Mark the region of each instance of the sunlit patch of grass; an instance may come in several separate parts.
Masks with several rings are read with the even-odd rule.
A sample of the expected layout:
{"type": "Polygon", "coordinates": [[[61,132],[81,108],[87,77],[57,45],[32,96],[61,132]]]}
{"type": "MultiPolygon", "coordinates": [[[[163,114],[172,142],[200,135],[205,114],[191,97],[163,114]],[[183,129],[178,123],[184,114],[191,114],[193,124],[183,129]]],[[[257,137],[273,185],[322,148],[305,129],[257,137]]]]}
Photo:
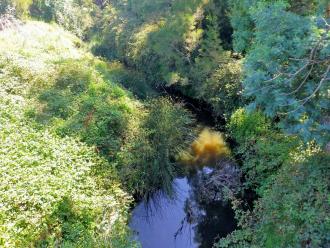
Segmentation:
{"type": "Polygon", "coordinates": [[[2,57],[9,60],[13,63],[18,64],[31,72],[41,73],[46,72],[50,69],[49,67],[55,62],[68,59],[80,59],[84,56],[86,56],[86,52],[82,49],[78,49],[76,44],[79,43],[79,39],[73,35],[65,31],[57,25],[51,25],[40,22],[29,21],[24,25],[7,29],[0,32],[0,53],[2,57]]]}

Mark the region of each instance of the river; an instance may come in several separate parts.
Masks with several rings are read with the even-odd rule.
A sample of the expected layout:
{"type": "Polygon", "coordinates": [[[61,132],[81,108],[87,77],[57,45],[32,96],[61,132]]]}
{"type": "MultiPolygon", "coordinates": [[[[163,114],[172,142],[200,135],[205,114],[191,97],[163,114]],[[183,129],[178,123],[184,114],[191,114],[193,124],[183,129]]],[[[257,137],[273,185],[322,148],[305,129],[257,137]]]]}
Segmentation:
{"type": "Polygon", "coordinates": [[[219,201],[208,203],[202,202],[198,200],[198,179],[201,175],[210,173],[213,170],[205,167],[197,172],[184,177],[176,178],[173,182],[175,196],[170,198],[160,192],[153,197],[147,202],[141,202],[133,209],[130,226],[134,233],[134,238],[142,244],[142,248],[210,248],[217,239],[225,236],[236,228],[236,224],[233,211],[229,204],[219,201]]]}

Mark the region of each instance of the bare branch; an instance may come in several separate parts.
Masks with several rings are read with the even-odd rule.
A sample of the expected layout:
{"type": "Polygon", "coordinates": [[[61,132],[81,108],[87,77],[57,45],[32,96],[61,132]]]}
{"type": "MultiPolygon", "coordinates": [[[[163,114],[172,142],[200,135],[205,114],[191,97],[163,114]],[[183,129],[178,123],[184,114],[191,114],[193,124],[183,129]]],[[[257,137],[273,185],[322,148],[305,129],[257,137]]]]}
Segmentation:
{"type": "MultiPolygon", "coordinates": [[[[285,113],[281,113],[279,114],[285,115],[296,112],[297,111],[306,104],[309,100],[313,98],[320,89],[322,86],[324,82],[329,81],[328,74],[330,71],[330,64],[327,68],[325,73],[324,74],[324,75],[315,89],[312,93],[312,94],[307,97],[303,99],[299,100],[298,101],[294,103],[295,105],[298,102],[301,102],[301,103],[298,107],[291,111],[285,113]]],[[[294,105],[293,104],[289,104],[292,105],[294,105]]]]}
{"type": "Polygon", "coordinates": [[[282,93],[281,95],[287,96],[290,95],[294,94],[300,90],[303,85],[304,85],[311,73],[314,67],[314,65],[313,63],[310,69],[305,76],[301,84],[293,91],[289,93],[282,93]]]}
{"type": "MultiPolygon", "coordinates": [[[[302,81],[296,89],[288,93],[281,93],[280,95],[286,96],[295,94],[296,93],[300,90],[307,81],[308,78],[311,74],[314,68],[315,64],[319,64],[321,63],[328,62],[330,59],[328,56],[327,58],[320,60],[316,60],[315,58],[317,54],[318,49],[320,45],[326,38],[329,31],[329,29],[326,30],[326,31],[318,41],[311,51],[308,59],[305,58],[303,59],[290,58],[290,60],[303,61],[308,61],[308,63],[293,74],[291,78],[290,78],[285,82],[287,83],[291,81],[302,71],[307,67],[310,65],[311,67],[304,77],[302,81]]],[[[281,105],[282,107],[285,106],[289,106],[293,104],[288,104],[286,105],[281,105]]]]}

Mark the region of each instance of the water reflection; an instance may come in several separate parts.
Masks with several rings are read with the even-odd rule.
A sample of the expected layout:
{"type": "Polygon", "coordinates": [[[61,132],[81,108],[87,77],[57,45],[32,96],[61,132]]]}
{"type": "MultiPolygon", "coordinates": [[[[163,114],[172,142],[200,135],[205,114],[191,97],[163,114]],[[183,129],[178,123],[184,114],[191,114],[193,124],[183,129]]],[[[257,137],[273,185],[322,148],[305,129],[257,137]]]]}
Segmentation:
{"type": "Polygon", "coordinates": [[[199,196],[199,190],[201,181],[199,176],[208,174],[211,170],[206,168],[188,177],[174,179],[176,196],[173,200],[164,195],[159,195],[147,203],[141,202],[133,211],[130,227],[136,232],[135,238],[141,242],[143,248],[211,248],[216,238],[225,236],[235,228],[235,224],[233,212],[229,205],[219,202],[209,202],[201,200],[199,196]]]}

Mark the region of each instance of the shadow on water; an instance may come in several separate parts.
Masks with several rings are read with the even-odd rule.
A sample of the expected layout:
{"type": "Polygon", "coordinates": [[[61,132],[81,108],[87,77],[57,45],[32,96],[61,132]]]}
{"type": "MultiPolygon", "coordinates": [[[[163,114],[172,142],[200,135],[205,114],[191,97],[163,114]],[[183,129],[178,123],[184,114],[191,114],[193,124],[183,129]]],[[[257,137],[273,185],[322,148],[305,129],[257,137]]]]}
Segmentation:
{"type": "Polygon", "coordinates": [[[142,202],[137,205],[133,211],[130,226],[135,233],[135,239],[141,243],[143,248],[207,248],[211,247],[217,239],[225,236],[231,232],[236,228],[236,224],[233,211],[229,204],[219,201],[210,203],[199,200],[199,184],[198,175],[205,173],[210,173],[211,169],[203,169],[186,177],[178,178],[174,180],[175,195],[172,199],[160,193],[151,198],[149,202],[142,202]]]}
{"type": "MultiPolygon", "coordinates": [[[[134,238],[141,243],[143,248],[211,248],[218,239],[224,237],[235,229],[237,225],[230,203],[225,202],[218,200],[220,199],[217,188],[207,186],[207,179],[217,176],[217,180],[221,182],[221,173],[230,173],[227,175],[233,175],[230,168],[232,164],[228,162],[224,164],[218,158],[226,157],[231,153],[222,134],[206,127],[196,138],[196,139],[187,150],[180,154],[177,160],[181,162],[181,167],[186,174],[185,176],[178,177],[173,181],[174,189],[174,197],[170,198],[161,192],[152,196],[148,202],[141,202],[133,209],[130,225],[131,229],[135,232],[134,238]],[[205,200],[205,194],[213,197],[212,200],[205,200]],[[222,166],[228,169],[222,170],[218,168],[222,166]],[[205,166],[208,165],[213,165],[214,169],[205,166]]],[[[189,99],[185,99],[187,103],[191,106],[191,110],[196,113],[195,105],[199,107],[197,115],[199,123],[206,123],[206,126],[214,126],[215,120],[209,112],[204,110],[209,108],[189,99]]]]}

